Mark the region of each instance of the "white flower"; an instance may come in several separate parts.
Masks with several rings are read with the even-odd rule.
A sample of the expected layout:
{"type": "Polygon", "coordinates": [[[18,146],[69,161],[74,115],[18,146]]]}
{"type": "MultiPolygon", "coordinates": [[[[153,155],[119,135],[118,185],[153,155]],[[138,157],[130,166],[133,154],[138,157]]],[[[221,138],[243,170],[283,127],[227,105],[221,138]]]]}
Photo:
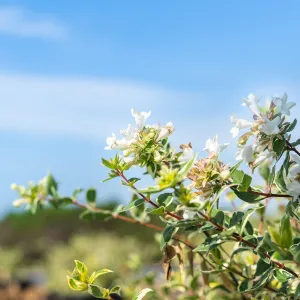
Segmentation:
{"type": "Polygon", "coordinates": [[[274,97],[272,100],[275,105],[276,105],[277,111],[275,112],[280,113],[289,116],[290,116],[290,109],[296,105],[296,103],[292,102],[287,102],[288,95],[285,92],[282,97],[274,97]]]}
{"type": "Polygon", "coordinates": [[[264,118],[264,124],[261,126],[260,131],[261,131],[267,135],[274,135],[279,133],[280,132],[279,125],[281,122],[281,120],[279,116],[278,116],[272,120],[270,120],[266,118],[264,118]]]}
{"type": "Polygon", "coordinates": [[[18,185],[16,183],[12,183],[10,186],[11,189],[14,190],[18,190],[18,185]]]}
{"type": "Polygon", "coordinates": [[[299,196],[300,194],[300,157],[293,153],[291,153],[292,159],[294,162],[294,164],[290,167],[286,180],[286,185],[288,192],[289,195],[294,196],[299,196]]]}
{"type": "Polygon", "coordinates": [[[276,153],[272,151],[273,152],[264,151],[266,152],[259,152],[259,153],[254,162],[253,163],[253,168],[255,168],[267,159],[273,157],[277,156],[276,155],[276,153]]]}
{"type": "Polygon", "coordinates": [[[117,139],[115,134],[113,132],[111,137],[107,137],[106,142],[108,146],[107,146],[103,149],[108,150],[115,149],[117,139]]]}
{"type": "Polygon", "coordinates": [[[130,123],[127,128],[122,130],[121,128],[120,132],[125,138],[131,140],[129,139],[134,139],[136,134],[136,131],[130,123]]]}
{"type": "Polygon", "coordinates": [[[19,207],[23,205],[25,203],[27,203],[27,199],[25,198],[21,198],[19,199],[15,199],[17,200],[13,201],[13,206],[18,208],[19,207]]]}
{"type": "Polygon", "coordinates": [[[291,153],[292,158],[295,163],[295,164],[292,165],[289,170],[289,177],[295,177],[299,175],[300,173],[300,157],[293,153],[291,153]]]}
{"type": "Polygon", "coordinates": [[[187,146],[185,147],[183,147],[182,156],[180,157],[180,161],[185,162],[189,161],[194,158],[195,154],[192,148],[193,147],[187,146]]]}
{"type": "Polygon", "coordinates": [[[259,116],[260,116],[260,110],[258,106],[258,104],[260,100],[260,98],[255,96],[255,95],[251,93],[251,94],[248,95],[248,98],[243,99],[243,102],[245,102],[241,105],[245,106],[249,107],[249,108],[253,113],[254,115],[259,116]]]}
{"type": "Polygon", "coordinates": [[[215,136],[212,140],[210,139],[209,138],[206,142],[206,147],[202,150],[206,150],[209,153],[213,153],[218,154],[225,149],[226,149],[229,144],[227,143],[220,145],[218,142],[218,136],[215,136]]]}
{"type": "Polygon", "coordinates": [[[158,136],[158,140],[164,139],[165,138],[169,136],[175,129],[172,123],[170,122],[169,122],[165,125],[167,126],[162,127],[160,132],[158,136]]]}
{"type": "Polygon", "coordinates": [[[197,213],[196,211],[193,211],[186,209],[183,214],[183,218],[186,219],[190,219],[194,218],[197,213]]]}
{"type": "Polygon", "coordinates": [[[231,134],[234,139],[236,136],[238,136],[239,132],[239,128],[235,127],[233,127],[230,131],[231,134]]]}
{"type": "Polygon", "coordinates": [[[143,127],[144,127],[146,119],[151,115],[151,111],[147,112],[138,112],[134,110],[136,109],[131,109],[132,116],[134,117],[136,124],[139,129],[143,127]]]}
{"type": "Polygon", "coordinates": [[[293,181],[287,182],[286,184],[287,190],[289,195],[293,196],[297,196],[296,197],[300,195],[300,182],[299,182],[295,180],[293,181]]]}
{"type": "Polygon", "coordinates": [[[231,121],[234,125],[235,123],[235,127],[233,127],[230,131],[232,135],[233,138],[237,136],[239,134],[239,130],[242,129],[246,128],[251,127],[255,124],[253,123],[243,119],[238,119],[237,117],[233,116],[231,116],[231,121]]]}
{"type": "Polygon", "coordinates": [[[123,157],[123,161],[128,164],[133,164],[135,162],[135,158],[133,157],[127,156],[129,157],[123,157]]]}
{"type": "Polygon", "coordinates": [[[108,146],[107,146],[103,149],[107,150],[118,149],[124,149],[128,148],[131,144],[131,143],[135,141],[134,139],[129,139],[125,138],[125,137],[120,140],[117,140],[116,136],[113,132],[112,136],[107,138],[106,141],[108,146]]]}
{"type": "Polygon", "coordinates": [[[234,123],[237,128],[242,129],[253,126],[254,123],[243,119],[240,119],[234,116],[231,116],[231,122],[234,123]]]}
{"type": "Polygon", "coordinates": [[[236,160],[243,160],[247,163],[250,163],[254,161],[254,153],[252,145],[247,145],[249,146],[241,146],[237,152],[236,155],[236,160]]]}

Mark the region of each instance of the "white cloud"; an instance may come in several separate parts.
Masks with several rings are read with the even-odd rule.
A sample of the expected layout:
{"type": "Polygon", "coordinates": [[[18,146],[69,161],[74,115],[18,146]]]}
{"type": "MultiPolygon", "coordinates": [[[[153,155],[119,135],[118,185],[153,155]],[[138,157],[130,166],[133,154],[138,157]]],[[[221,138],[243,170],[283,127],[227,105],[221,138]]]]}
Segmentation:
{"type": "MultiPolygon", "coordinates": [[[[113,132],[118,133],[120,128],[125,128],[127,124],[133,122],[130,112],[131,107],[143,111],[152,110],[153,114],[148,122],[153,123],[173,121],[175,128],[175,132],[171,139],[175,145],[192,142],[197,152],[203,148],[206,139],[218,134],[222,142],[230,142],[233,152],[237,140],[232,140],[229,131],[232,126],[228,117],[233,113],[241,117],[249,118],[250,116],[245,108],[240,106],[241,102],[238,98],[250,91],[239,91],[234,105],[235,111],[231,111],[232,106],[224,105],[220,106],[220,102],[224,102],[222,96],[224,91],[220,91],[220,96],[212,92],[204,94],[192,93],[170,90],[153,85],[135,81],[97,78],[98,79],[86,78],[36,76],[8,73],[0,73],[0,132],[17,132],[42,135],[65,136],[70,136],[74,138],[87,139],[104,143],[106,137],[113,132]]],[[[297,90],[286,88],[287,92],[291,91],[290,100],[297,102],[296,96],[300,94],[297,90]]],[[[266,95],[275,89],[263,89],[261,95],[266,95]]],[[[292,117],[299,114],[298,104],[293,111],[292,117]]],[[[299,126],[294,134],[300,133],[299,126]]]]}
{"type": "Polygon", "coordinates": [[[43,38],[48,39],[59,39],[63,37],[66,33],[66,29],[61,23],[47,15],[34,13],[28,10],[22,8],[16,7],[0,7],[0,34],[12,35],[16,36],[27,37],[43,38]]]}
{"type": "Polygon", "coordinates": [[[7,131],[60,135],[71,135],[82,138],[100,139],[126,126],[133,121],[130,114],[130,109],[135,108],[139,110],[152,110],[156,112],[151,118],[154,123],[164,120],[167,115],[172,118],[178,114],[176,107],[183,101],[192,100],[195,96],[171,91],[155,86],[138,82],[119,80],[95,79],[85,79],[50,77],[39,77],[11,74],[0,74],[0,131],[7,131]]]}

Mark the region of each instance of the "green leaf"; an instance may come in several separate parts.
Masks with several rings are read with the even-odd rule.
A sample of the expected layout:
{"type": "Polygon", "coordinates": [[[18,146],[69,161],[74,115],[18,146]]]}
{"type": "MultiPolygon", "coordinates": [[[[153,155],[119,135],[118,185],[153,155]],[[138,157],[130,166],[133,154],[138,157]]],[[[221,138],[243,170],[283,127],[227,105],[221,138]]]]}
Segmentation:
{"type": "Polygon", "coordinates": [[[157,208],[152,209],[152,208],[146,210],[147,212],[148,213],[154,215],[164,215],[165,213],[165,208],[163,207],[159,207],[157,208]]]}
{"type": "Polygon", "coordinates": [[[178,227],[187,227],[197,225],[199,225],[199,222],[202,220],[198,218],[196,219],[187,219],[181,220],[174,224],[173,226],[178,227]]]}
{"type": "Polygon", "coordinates": [[[254,276],[256,277],[261,275],[267,270],[270,268],[270,264],[265,262],[264,260],[260,258],[257,263],[255,274],[254,276]]]}
{"type": "Polygon", "coordinates": [[[109,290],[96,285],[89,284],[88,287],[88,293],[94,297],[96,298],[107,299],[108,299],[109,295],[109,290]]]}
{"type": "Polygon", "coordinates": [[[236,183],[238,186],[238,190],[241,191],[247,191],[252,181],[252,177],[246,174],[241,170],[237,170],[237,168],[235,171],[231,173],[232,179],[233,179],[233,183],[236,183]]]}
{"type": "Polygon", "coordinates": [[[57,198],[52,200],[54,201],[51,201],[51,205],[52,204],[57,208],[59,208],[64,207],[73,203],[73,200],[69,197],[61,197],[63,198],[57,198]]]}
{"type": "Polygon", "coordinates": [[[267,182],[270,174],[270,168],[268,162],[263,162],[265,163],[260,164],[258,169],[260,174],[265,181],[267,182]]]}
{"type": "Polygon", "coordinates": [[[245,174],[242,170],[237,170],[237,169],[231,173],[232,179],[233,179],[233,183],[239,184],[238,185],[242,183],[243,179],[243,178],[245,174]]]}
{"type": "Polygon", "coordinates": [[[247,191],[252,181],[252,177],[246,174],[244,174],[243,180],[241,184],[239,185],[238,190],[241,191],[247,191]]]}
{"type": "Polygon", "coordinates": [[[281,244],[281,240],[280,235],[277,231],[276,228],[275,228],[272,226],[268,226],[268,230],[272,239],[275,243],[279,245],[281,244]]]}
{"type": "Polygon", "coordinates": [[[232,261],[235,255],[241,252],[243,252],[248,251],[253,252],[253,248],[249,247],[240,247],[236,249],[232,252],[230,260],[232,261]]]}
{"type": "Polygon", "coordinates": [[[110,289],[110,294],[113,293],[120,294],[121,288],[121,286],[118,285],[114,286],[114,287],[110,289]]]}
{"type": "Polygon", "coordinates": [[[170,187],[171,186],[165,186],[155,185],[157,186],[153,186],[146,188],[138,190],[135,192],[142,193],[147,193],[151,194],[154,193],[158,193],[170,187]]]}
{"type": "Polygon", "coordinates": [[[271,187],[272,187],[275,177],[275,174],[276,166],[275,164],[272,168],[272,170],[269,177],[267,183],[268,181],[268,186],[271,187]]]}
{"type": "Polygon", "coordinates": [[[260,208],[261,207],[253,207],[255,208],[248,209],[245,213],[242,220],[241,225],[240,231],[240,235],[242,235],[243,232],[246,225],[249,220],[250,217],[256,210],[260,208]]]}
{"type": "Polygon", "coordinates": [[[140,300],[144,298],[148,293],[153,292],[153,290],[149,288],[146,288],[144,289],[137,294],[139,295],[136,295],[136,296],[131,299],[133,300],[140,300]]]}
{"type": "Polygon", "coordinates": [[[39,199],[37,196],[30,205],[30,210],[32,214],[35,214],[38,208],[39,204],[39,199]]]}
{"type": "Polygon", "coordinates": [[[97,278],[100,276],[104,275],[105,274],[113,272],[114,271],[112,271],[108,269],[102,269],[97,271],[96,271],[92,273],[88,280],[88,282],[92,284],[95,280],[97,278]]]}
{"type": "Polygon", "coordinates": [[[290,132],[295,128],[297,123],[297,119],[293,119],[295,120],[291,123],[290,124],[285,131],[286,132],[290,132]]]}
{"type": "Polygon", "coordinates": [[[67,275],[68,283],[69,286],[72,290],[77,291],[83,291],[87,290],[88,286],[86,283],[80,281],[73,278],[71,278],[68,276],[67,275]]]}
{"type": "Polygon", "coordinates": [[[213,237],[209,236],[211,237],[206,238],[206,240],[194,249],[193,252],[208,252],[216,248],[220,245],[226,242],[227,238],[226,237],[218,236],[213,237]]]}
{"type": "Polygon", "coordinates": [[[97,193],[95,189],[93,188],[91,188],[87,190],[86,195],[86,199],[89,204],[94,207],[96,203],[97,193]]]}
{"type": "Polygon", "coordinates": [[[281,157],[286,148],[286,143],[284,139],[275,139],[273,143],[273,150],[276,154],[277,162],[281,157]]]}
{"type": "Polygon", "coordinates": [[[276,269],[274,275],[276,279],[280,282],[285,282],[291,278],[293,278],[293,276],[291,276],[291,274],[284,270],[280,269],[276,269]]]}
{"type": "Polygon", "coordinates": [[[169,225],[164,229],[164,230],[162,234],[162,237],[160,245],[161,251],[164,248],[165,244],[169,242],[172,238],[172,237],[176,232],[178,230],[178,226],[177,228],[173,226],[169,225]]]}
{"type": "Polygon", "coordinates": [[[238,212],[233,212],[232,217],[231,216],[229,227],[232,227],[239,223],[243,218],[244,214],[243,212],[237,211],[238,212]]]}
{"type": "Polygon", "coordinates": [[[238,291],[242,293],[248,292],[252,292],[257,290],[264,286],[268,281],[270,277],[273,272],[273,269],[269,269],[264,273],[262,274],[257,282],[252,286],[252,281],[246,280],[241,283],[238,287],[238,291]]]}
{"type": "Polygon", "coordinates": [[[115,164],[111,161],[105,160],[107,159],[102,158],[102,164],[106,167],[110,169],[115,169],[115,164]]]}
{"type": "Polygon", "coordinates": [[[82,188],[78,188],[74,190],[72,194],[72,197],[75,198],[77,197],[79,193],[83,192],[83,189],[82,188]]]}
{"type": "Polygon", "coordinates": [[[88,273],[88,270],[86,266],[83,262],[76,260],[75,259],[75,263],[77,271],[81,276],[82,280],[85,281],[88,273]]]}
{"type": "Polygon", "coordinates": [[[280,228],[280,241],[281,241],[280,245],[286,248],[288,248],[292,245],[293,241],[293,237],[291,225],[289,216],[285,215],[283,215],[282,219],[281,217],[280,228]]]}
{"type": "Polygon", "coordinates": [[[250,187],[249,192],[241,192],[236,189],[237,188],[232,188],[232,189],[238,198],[248,203],[255,203],[260,201],[264,199],[265,198],[261,196],[256,194],[250,193],[250,191],[257,191],[262,192],[262,191],[251,188],[250,187]]]}
{"type": "Polygon", "coordinates": [[[164,206],[166,207],[172,203],[173,199],[174,198],[172,193],[162,193],[164,194],[160,194],[157,198],[157,202],[160,206],[164,206]]]}
{"type": "Polygon", "coordinates": [[[196,157],[196,154],[194,157],[185,164],[183,166],[179,171],[176,177],[176,182],[180,182],[180,181],[184,180],[190,169],[193,165],[195,161],[196,157]]]}
{"type": "Polygon", "coordinates": [[[83,220],[89,221],[94,220],[108,220],[112,218],[111,213],[108,211],[98,211],[96,212],[88,209],[86,210],[80,214],[79,218],[83,220]]]}
{"type": "Polygon", "coordinates": [[[225,215],[223,211],[218,211],[214,217],[213,215],[213,218],[216,222],[218,224],[222,226],[223,226],[225,218],[225,215]]]}
{"type": "Polygon", "coordinates": [[[237,170],[242,163],[242,161],[239,161],[239,162],[234,165],[234,166],[230,168],[230,174],[233,175],[231,174],[235,172],[235,170],[237,170]]]}
{"type": "Polygon", "coordinates": [[[299,139],[292,143],[290,144],[294,147],[295,147],[299,145],[300,145],[300,137],[299,139]]]}
{"type": "Polygon", "coordinates": [[[294,299],[300,299],[300,283],[298,283],[294,296],[294,299]]]}
{"type": "Polygon", "coordinates": [[[46,187],[47,193],[53,196],[55,196],[57,189],[58,185],[51,173],[49,173],[46,178],[46,187]]]}
{"type": "Polygon", "coordinates": [[[145,200],[143,198],[139,198],[141,199],[138,199],[134,201],[131,202],[120,210],[119,209],[119,213],[122,212],[127,211],[135,207],[137,207],[143,204],[144,204],[145,200]]]}

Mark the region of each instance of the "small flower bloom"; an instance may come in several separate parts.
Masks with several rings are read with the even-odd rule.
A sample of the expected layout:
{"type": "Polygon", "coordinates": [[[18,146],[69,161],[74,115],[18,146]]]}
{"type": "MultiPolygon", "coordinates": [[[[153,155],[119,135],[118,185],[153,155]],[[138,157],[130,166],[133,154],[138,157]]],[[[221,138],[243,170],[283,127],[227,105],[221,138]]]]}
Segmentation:
{"type": "Polygon", "coordinates": [[[160,140],[161,140],[169,136],[175,129],[172,123],[170,122],[168,122],[165,127],[161,128],[161,130],[159,134],[157,139],[160,140]]]}
{"type": "Polygon", "coordinates": [[[282,97],[274,97],[272,100],[274,104],[275,104],[277,109],[276,112],[279,113],[289,116],[290,116],[290,109],[296,105],[296,103],[292,102],[287,102],[288,95],[285,92],[282,97]]]}
{"type": "Polygon", "coordinates": [[[236,160],[243,160],[247,163],[250,163],[254,161],[254,153],[252,145],[247,145],[249,146],[241,146],[237,152],[236,156],[236,160]]]}
{"type": "Polygon", "coordinates": [[[138,112],[134,110],[136,109],[131,109],[132,116],[134,117],[136,124],[139,129],[144,127],[146,119],[151,116],[151,111],[147,112],[138,112]]]}
{"type": "Polygon", "coordinates": [[[292,160],[294,163],[289,169],[289,170],[286,180],[285,178],[286,183],[287,191],[288,189],[288,194],[292,196],[296,196],[296,197],[300,195],[300,157],[293,153],[291,153],[292,160]]]}
{"type": "Polygon", "coordinates": [[[236,136],[238,136],[239,132],[239,128],[235,127],[233,127],[230,131],[231,134],[234,139],[236,136]]]}
{"type": "Polygon", "coordinates": [[[241,129],[244,129],[250,127],[251,127],[255,124],[252,122],[250,122],[246,120],[242,119],[238,119],[237,117],[233,116],[231,116],[231,122],[236,126],[232,128],[230,132],[231,132],[232,136],[232,137],[236,137],[239,133],[240,128],[241,129]]]}
{"type": "Polygon", "coordinates": [[[117,139],[115,134],[113,132],[111,137],[107,137],[106,141],[107,145],[107,146],[103,149],[108,150],[114,149],[114,148],[116,144],[117,139]]]}
{"type": "Polygon", "coordinates": [[[120,132],[123,136],[125,138],[129,140],[134,139],[136,135],[136,131],[130,123],[127,128],[122,130],[121,128],[120,132]]]}
{"type": "Polygon", "coordinates": [[[218,142],[218,136],[215,136],[212,140],[210,139],[209,138],[206,142],[206,147],[202,150],[206,150],[206,151],[211,154],[212,153],[217,155],[222,151],[227,148],[227,146],[230,144],[226,143],[222,145],[221,146],[218,142]]]}
{"type": "Polygon", "coordinates": [[[258,152],[258,154],[253,163],[252,166],[253,169],[260,165],[262,163],[269,158],[274,158],[276,155],[276,153],[272,151],[270,152],[267,151],[263,152],[258,152]]]}
{"type": "Polygon", "coordinates": [[[182,150],[182,156],[180,157],[180,161],[185,162],[189,161],[194,158],[195,154],[192,148],[192,146],[190,142],[188,145],[186,145],[182,144],[180,147],[182,150]]]}
{"type": "Polygon", "coordinates": [[[260,130],[267,135],[274,135],[279,133],[280,132],[279,125],[281,122],[281,120],[279,116],[278,116],[272,120],[270,120],[266,118],[264,118],[264,123],[261,127],[260,130]]]}
{"type": "Polygon", "coordinates": [[[123,157],[124,162],[130,165],[133,164],[134,164],[135,160],[135,158],[133,157],[127,156],[129,157],[123,157]]]}
{"type": "Polygon", "coordinates": [[[249,108],[253,113],[255,115],[259,117],[261,113],[260,114],[260,110],[258,104],[260,100],[260,98],[251,93],[252,94],[249,94],[248,98],[243,99],[243,102],[245,102],[241,105],[245,106],[249,107],[249,108]]]}
{"type": "Polygon", "coordinates": [[[298,181],[291,181],[286,183],[287,190],[289,195],[294,196],[296,197],[300,195],[300,182],[298,181]]]}

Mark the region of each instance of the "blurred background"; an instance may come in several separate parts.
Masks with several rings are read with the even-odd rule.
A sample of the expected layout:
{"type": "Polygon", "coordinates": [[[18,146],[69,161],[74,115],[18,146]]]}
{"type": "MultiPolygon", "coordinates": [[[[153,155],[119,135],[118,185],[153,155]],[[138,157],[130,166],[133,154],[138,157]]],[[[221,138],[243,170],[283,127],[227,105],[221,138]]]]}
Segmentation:
{"type": "MultiPolygon", "coordinates": [[[[135,273],[140,260],[154,268],[160,264],[157,244],[150,243],[153,238],[153,231],[113,221],[106,223],[80,221],[76,210],[45,211],[35,216],[12,209],[12,203],[16,195],[10,188],[10,183],[25,184],[30,180],[38,180],[50,170],[59,181],[62,194],[68,195],[77,187],[96,187],[99,195],[98,205],[111,207],[118,203],[128,203],[131,193],[116,181],[100,183],[108,171],[100,165],[100,158],[112,155],[104,149],[106,137],[131,123],[130,108],[152,112],[150,123],[165,123],[171,120],[176,128],[171,140],[176,145],[191,142],[200,155],[207,138],[218,134],[222,143],[232,142],[223,159],[234,164],[234,145],[229,132],[231,128],[229,117],[234,114],[247,118],[247,111],[242,109],[240,100],[251,92],[264,96],[287,93],[290,100],[297,103],[293,117],[299,116],[300,76],[299,1],[221,1],[100,1],[0,0],[0,184],[2,196],[0,204],[0,279],[3,284],[12,277],[17,278],[25,287],[29,280],[42,289],[38,299],[49,293],[56,299],[69,292],[65,280],[65,270],[72,268],[72,258],[80,258],[93,268],[110,266],[124,278],[135,273]],[[98,252],[87,255],[92,244],[97,246],[98,252]],[[141,246],[148,251],[139,256],[141,246]],[[125,264],[122,254],[131,262],[125,264]]],[[[11,295],[17,295],[19,287],[12,287],[11,295]]],[[[29,290],[28,299],[35,299],[29,290]]]]}

